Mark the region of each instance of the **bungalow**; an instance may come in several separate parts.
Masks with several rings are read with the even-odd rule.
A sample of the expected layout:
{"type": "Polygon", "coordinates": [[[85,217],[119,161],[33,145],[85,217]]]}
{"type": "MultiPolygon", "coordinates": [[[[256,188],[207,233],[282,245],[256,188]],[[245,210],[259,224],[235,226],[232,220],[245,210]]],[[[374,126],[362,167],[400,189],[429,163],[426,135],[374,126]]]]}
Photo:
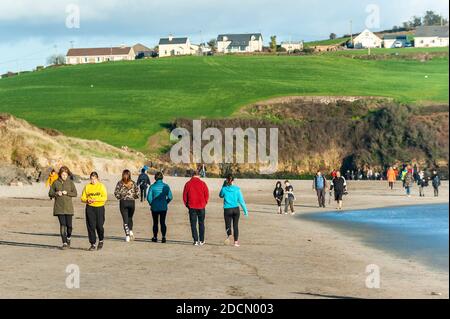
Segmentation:
{"type": "Polygon", "coordinates": [[[128,61],[135,60],[136,55],[132,47],[120,46],[122,47],[96,48],[83,48],[69,49],[69,50],[66,56],[66,64],[72,65],[94,63],[99,63],[111,61],[128,61]]]}
{"type": "Polygon", "coordinates": [[[395,48],[397,44],[401,44],[401,47],[404,47],[409,43],[407,35],[399,35],[386,34],[383,38],[384,48],[395,48]]]}
{"type": "Polygon", "coordinates": [[[190,55],[197,54],[199,47],[191,44],[189,38],[185,37],[179,38],[174,38],[172,35],[167,38],[161,38],[159,42],[159,57],[177,56],[184,55],[190,55]]]}
{"type": "Polygon", "coordinates": [[[372,32],[370,30],[366,29],[355,38],[354,38],[353,42],[354,44],[354,48],[358,49],[369,48],[381,48],[382,44],[382,39],[372,32]]]}
{"type": "Polygon", "coordinates": [[[449,46],[449,25],[445,26],[422,26],[417,28],[416,30],[414,44],[415,47],[445,47],[449,46]]]}
{"type": "Polygon", "coordinates": [[[291,53],[295,51],[303,51],[304,45],[303,41],[292,42],[290,41],[288,42],[282,42],[281,44],[281,48],[283,48],[289,53],[291,53]]]}
{"type": "Polygon", "coordinates": [[[148,58],[153,56],[153,50],[139,43],[133,46],[133,48],[137,59],[148,58]]]}
{"type": "Polygon", "coordinates": [[[217,51],[223,53],[240,53],[261,52],[263,49],[263,36],[259,33],[255,33],[253,34],[223,34],[218,36],[217,41],[217,51]]]}

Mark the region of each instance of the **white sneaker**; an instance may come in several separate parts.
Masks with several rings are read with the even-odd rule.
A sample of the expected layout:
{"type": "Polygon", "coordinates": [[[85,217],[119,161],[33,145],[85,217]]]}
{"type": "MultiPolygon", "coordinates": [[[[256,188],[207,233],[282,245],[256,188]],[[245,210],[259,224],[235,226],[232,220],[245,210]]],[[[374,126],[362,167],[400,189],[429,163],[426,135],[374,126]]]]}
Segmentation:
{"type": "Polygon", "coordinates": [[[126,242],[130,242],[131,241],[131,237],[130,236],[126,236],[125,240],[126,242]]]}
{"type": "Polygon", "coordinates": [[[292,216],[296,214],[295,212],[290,214],[292,215],[292,216]]]}
{"type": "Polygon", "coordinates": [[[230,245],[231,241],[231,236],[228,236],[224,242],[225,245],[230,245]]]}
{"type": "Polygon", "coordinates": [[[133,231],[130,231],[130,240],[134,241],[135,239],[135,237],[133,231]]]}
{"type": "Polygon", "coordinates": [[[195,242],[194,245],[195,246],[199,246],[200,245],[199,242],[195,242]]]}
{"type": "Polygon", "coordinates": [[[202,240],[199,244],[201,245],[199,246],[204,246],[205,244],[204,240],[202,243],[202,240]]]}
{"type": "Polygon", "coordinates": [[[240,247],[239,241],[235,241],[234,246],[236,247],[240,247]]]}

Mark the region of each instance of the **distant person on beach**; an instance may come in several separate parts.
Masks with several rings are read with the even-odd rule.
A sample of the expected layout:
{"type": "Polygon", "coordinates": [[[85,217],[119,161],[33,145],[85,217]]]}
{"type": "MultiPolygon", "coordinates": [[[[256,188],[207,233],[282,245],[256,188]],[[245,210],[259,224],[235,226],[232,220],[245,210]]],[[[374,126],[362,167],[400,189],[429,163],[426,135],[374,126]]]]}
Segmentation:
{"type": "Polygon", "coordinates": [[[105,185],[100,182],[99,179],[98,173],[92,172],[90,175],[90,182],[85,187],[82,192],[81,201],[86,204],[85,215],[86,213],[86,223],[90,245],[89,251],[102,250],[104,243],[105,204],[108,198],[107,191],[105,185]],[[97,235],[99,240],[98,246],[96,249],[97,235]]]}
{"type": "Polygon", "coordinates": [[[402,171],[400,177],[401,175],[401,179],[403,188],[405,188],[405,178],[408,172],[408,168],[409,167],[405,166],[402,171]]]}
{"type": "Polygon", "coordinates": [[[192,235],[195,246],[203,246],[205,243],[205,224],[206,206],[209,200],[209,191],[206,183],[199,178],[197,170],[193,170],[192,177],[185,185],[183,192],[183,201],[186,207],[188,208],[192,235]],[[197,223],[198,225],[198,231],[197,228],[197,223]]]}
{"type": "Polygon", "coordinates": [[[411,197],[411,188],[415,182],[413,174],[413,171],[409,165],[408,165],[406,169],[407,172],[406,173],[403,180],[404,182],[404,186],[406,191],[406,195],[409,197],[411,197]]]}
{"type": "Polygon", "coordinates": [[[234,185],[234,178],[231,174],[225,180],[219,195],[224,201],[224,216],[227,239],[225,240],[225,244],[229,245],[231,241],[231,235],[233,235],[234,243],[234,247],[240,247],[239,238],[239,228],[240,210],[239,205],[244,210],[244,216],[248,217],[248,212],[245,201],[240,188],[234,185]]]}
{"type": "Polygon", "coordinates": [[[131,172],[128,170],[124,170],[122,174],[121,180],[117,183],[114,194],[117,200],[119,200],[119,207],[123,222],[123,226],[125,234],[125,241],[129,242],[135,239],[133,231],[133,218],[135,211],[135,200],[139,198],[140,194],[139,188],[135,182],[131,179],[131,172]]]}
{"type": "Polygon", "coordinates": [[[159,233],[158,224],[160,223],[161,227],[162,239],[161,243],[166,243],[166,232],[167,234],[166,218],[168,210],[168,204],[172,201],[173,197],[170,187],[162,181],[164,177],[161,172],[155,173],[155,183],[149,187],[149,191],[147,196],[147,200],[150,206],[153,220],[153,235],[152,242],[158,242],[158,231],[159,233]]]}
{"type": "Polygon", "coordinates": [[[137,183],[138,187],[139,185],[140,193],[140,201],[143,202],[146,197],[147,199],[147,190],[151,183],[149,176],[147,174],[146,170],[143,168],[141,171],[141,173],[138,178],[137,183]]]}
{"type": "Polygon", "coordinates": [[[199,170],[200,177],[202,178],[206,178],[206,172],[207,172],[205,164],[202,164],[199,170]]]}
{"type": "Polygon", "coordinates": [[[425,188],[429,186],[428,179],[424,172],[422,171],[420,172],[419,173],[419,179],[417,183],[418,183],[419,189],[419,196],[421,197],[425,197],[425,191],[424,193],[425,188]]]}
{"type": "MultiPolygon", "coordinates": [[[[52,169],[50,173],[46,182],[46,187],[50,188],[57,179],[60,178],[58,173],[57,173],[55,169],[52,169]]],[[[69,175],[71,175],[70,173],[69,175]]]]}
{"type": "Polygon", "coordinates": [[[342,210],[343,198],[343,197],[347,190],[347,185],[346,180],[345,178],[341,176],[340,172],[338,171],[336,176],[331,182],[330,187],[330,191],[334,191],[334,198],[338,205],[338,210],[342,210]]]}
{"type": "Polygon", "coordinates": [[[325,176],[320,172],[322,171],[318,171],[313,181],[313,190],[316,190],[319,206],[325,208],[325,203],[326,203],[325,199],[326,195],[327,181],[325,176]]]}
{"type": "Polygon", "coordinates": [[[388,182],[389,187],[392,191],[393,190],[395,181],[396,181],[397,177],[394,169],[392,168],[394,167],[390,167],[387,172],[386,174],[388,182]]]}
{"type": "Polygon", "coordinates": [[[72,221],[74,213],[72,198],[77,197],[77,190],[72,180],[70,180],[70,170],[64,166],[60,168],[58,175],[58,179],[51,184],[49,192],[49,197],[55,200],[54,203],[53,214],[58,218],[60,226],[60,233],[63,245],[62,248],[64,250],[70,248],[72,231],[72,221]]]}
{"type": "Polygon", "coordinates": [[[276,201],[278,209],[277,212],[278,214],[282,214],[282,203],[284,196],[284,190],[280,181],[279,180],[276,184],[276,186],[273,192],[273,195],[276,201]]]}
{"type": "Polygon", "coordinates": [[[295,199],[294,191],[293,187],[287,179],[285,182],[284,196],[285,194],[285,214],[288,214],[289,209],[290,209],[291,215],[295,215],[294,206],[295,199]]]}
{"type": "Polygon", "coordinates": [[[439,196],[439,188],[441,184],[441,180],[439,175],[438,174],[436,170],[433,171],[432,180],[432,184],[434,191],[434,196],[437,197],[439,196]]]}

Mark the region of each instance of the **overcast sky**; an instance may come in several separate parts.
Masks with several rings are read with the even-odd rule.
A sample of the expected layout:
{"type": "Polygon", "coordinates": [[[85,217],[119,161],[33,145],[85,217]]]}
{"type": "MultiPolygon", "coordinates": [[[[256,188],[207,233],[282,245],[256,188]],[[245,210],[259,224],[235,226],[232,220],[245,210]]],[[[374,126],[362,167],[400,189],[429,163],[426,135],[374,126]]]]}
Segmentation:
{"type": "Polygon", "coordinates": [[[122,44],[132,45],[139,42],[151,47],[156,45],[160,37],[170,34],[177,36],[189,36],[194,44],[214,38],[220,33],[262,32],[266,43],[271,35],[277,35],[279,41],[286,40],[311,40],[326,39],[332,31],[339,36],[349,32],[350,28],[349,20],[353,20],[353,31],[358,32],[368,27],[376,31],[399,25],[414,15],[422,15],[426,10],[431,9],[448,17],[448,0],[310,0],[146,0],[0,0],[0,74],[10,70],[29,70],[36,66],[45,64],[47,57],[56,52],[65,54],[72,41],[75,47],[115,46],[122,44]],[[66,21],[76,13],[78,7],[80,14],[79,29],[75,19],[69,19],[69,28],[66,21]]]}

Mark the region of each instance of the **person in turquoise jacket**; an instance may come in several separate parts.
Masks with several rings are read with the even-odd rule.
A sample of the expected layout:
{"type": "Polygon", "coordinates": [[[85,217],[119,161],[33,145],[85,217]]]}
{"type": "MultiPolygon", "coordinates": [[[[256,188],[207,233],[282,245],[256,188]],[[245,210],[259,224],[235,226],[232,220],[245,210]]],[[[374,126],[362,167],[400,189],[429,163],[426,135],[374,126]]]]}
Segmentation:
{"type": "Polygon", "coordinates": [[[152,242],[158,242],[158,224],[160,223],[161,227],[162,239],[161,243],[166,243],[166,235],[167,231],[166,220],[168,208],[168,204],[172,201],[173,197],[171,190],[169,186],[163,182],[163,174],[159,171],[155,176],[156,182],[150,186],[147,197],[147,200],[150,206],[151,211],[153,219],[153,235],[152,242]]]}
{"type": "Polygon", "coordinates": [[[230,174],[225,181],[219,195],[224,201],[224,212],[225,226],[227,235],[227,239],[225,240],[225,244],[229,245],[231,241],[231,236],[233,233],[234,241],[234,246],[239,248],[239,228],[240,210],[239,206],[242,207],[245,216],[248,217],[248,212],[245,201],[240,188],[234,185],[234,177],[230,174]]]}

